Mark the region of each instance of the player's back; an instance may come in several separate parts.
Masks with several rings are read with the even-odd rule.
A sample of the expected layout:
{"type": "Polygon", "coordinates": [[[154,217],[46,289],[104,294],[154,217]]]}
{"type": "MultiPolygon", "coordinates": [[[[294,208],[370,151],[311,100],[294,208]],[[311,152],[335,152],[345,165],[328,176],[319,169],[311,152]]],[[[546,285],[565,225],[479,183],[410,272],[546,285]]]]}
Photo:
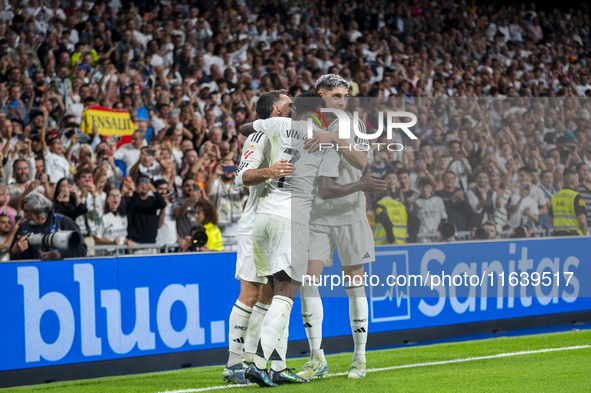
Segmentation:
{"type": "Polygon", "coordinates": [[[327,150],[309,153],[304,149],[304,141],[307,137],[307,122],[293,120],[289,118],[272,118],[264,120],[257,120],[254,124],[254,129],[265,133],[269,144],[270,158],[270,165],[284,159],[293,164],[296,169],[292,175],[267,181],[267,191],[264,201],[260,203],[257,212],[278,215],[303,224],[308,224],[310,212],[313,200],[313,192],[316,186],[320,166],[326,155],[332,152],[333,162],[336,162],[336,153],[332,150],[327,150]]]}

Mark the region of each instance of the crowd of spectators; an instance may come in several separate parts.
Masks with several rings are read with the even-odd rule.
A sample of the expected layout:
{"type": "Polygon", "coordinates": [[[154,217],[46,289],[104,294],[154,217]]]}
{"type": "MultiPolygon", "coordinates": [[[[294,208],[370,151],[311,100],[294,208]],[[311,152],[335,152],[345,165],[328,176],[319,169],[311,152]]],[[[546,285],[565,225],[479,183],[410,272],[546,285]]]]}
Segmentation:
{"type": "MultiPolygon", "coordinates": [[[[378,107],[414,112],[418,118],[415,141],[397,134],[404,151],[371,151],[368,170],[387,180],[390,194],[405,204],[409,214],[409,241],[436,241],[440,220],[452,222],[460,232],[485,227],[489,233],[552,227],[548,215],[549,198],[562,187],[562,171],[573,166],[579,175],[581,196],[591,203],[590,161],[591,109],[590,17],[580,10],[543,12],[533,4],[508,7],[455,0],[402,2],[356,1],[313,2],[268,0],[216,2],[211,10],[192,0],[110,1],[9,0],[0,2],[0,127],[3,156],[0,202],[0,249],[6,259],[11,251],[23,199],[34,191],[53,201],[54,211],[75,220],[90,249],[95,245],[174,244],[181,250],[196,249],[190,238],[197,231],[206,231],[211,241],[200,250],[235,250],[237,229],[247,191],[233,184],[244,138],[235,131],[242,125],[256,119],[255,104],[261,93],[286,88],[291,98],[311,89],[322,74],[338,73],[351,82],[351,95],[361,107],[369,100],[378,100],[378,107]],[[129,142],[79,131],[84,110],[95,105],[128,111],[137,128],[129,142]]],[[[365,111],[368,132],[377,127],[375,112],[365,111]]]]}

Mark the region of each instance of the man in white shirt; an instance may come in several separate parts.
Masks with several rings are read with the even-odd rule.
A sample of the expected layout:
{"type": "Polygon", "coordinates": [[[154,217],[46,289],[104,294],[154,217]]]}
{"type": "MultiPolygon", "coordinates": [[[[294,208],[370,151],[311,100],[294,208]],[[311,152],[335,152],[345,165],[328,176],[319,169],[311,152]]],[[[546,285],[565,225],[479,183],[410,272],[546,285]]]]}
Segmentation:
{"type": "Polygon", "coordinates": [[[461,141],[454,140],[449,143],[449,150],[452,157],[452,161],[449,165],[448,170],[453,172],[456,176],[456,182],[455,187],[461,187],[465,193],[468,191],[468,177],[471,173],[472,169],[468,161],[464,156],[461,146],[461,141]]]}
{"type": "Polygon", "coordinates": [[[129,144],[125,144],[120,147],[113,155],[114,159],[123,161],[128,169],[138,162],[140,155],[140,150],[143,144],[144,140],[144,134],[140,129],[135,130],[132,136],[132,142],[129,144]]]}
{"type": "Polygon", "coordinates": [[[45,134],[45,126],[41,133],[41,139],[46,170],[46,174],[48,175],[50,183],[56,184],[60,179],[68,177],[70,173],[70,162],[63,156],[64,148],[61,139],[56,131],[52,132],[47,136],[45,134]]]}
{"type": "Polygon", "coordinates": [[[129,170],[129,175],[135,179],[137,176],[142,175],[149,177],[150,179],[154,179],[154,177],[160,175],[161,172],[160,167],[160,163],[155,159],[155,155],[156,151],[150,146],[142,147],[139,159],[129,170]]]}
{"type": "Polygon", "coordinates": [[[154,186],[158,192],[166,202],[166,207],[158,212],[159,216],[158,229],[156,240],[157,243],[168,245],[172,245],[178,243],[182,245],[182,239],[179,238],[176,228],[176,217],[173,209],[174,195],[169,193],[169,185],[166,180],[160,179],[154,182],[154,186]]]}
{"type": "Polygon", "coordinates": [[[515,228],[521,225],[521,221],[524,216],[529,217],[537,224],[539,221],[539,216],[538,203],[533,198],[529,196],[531,188],[531,183],[529,179],[523,179],[519,188],[519,193],[514,193],[510,202],[508,211],[510,215],[510,223],[512,228],[515,228]]]}

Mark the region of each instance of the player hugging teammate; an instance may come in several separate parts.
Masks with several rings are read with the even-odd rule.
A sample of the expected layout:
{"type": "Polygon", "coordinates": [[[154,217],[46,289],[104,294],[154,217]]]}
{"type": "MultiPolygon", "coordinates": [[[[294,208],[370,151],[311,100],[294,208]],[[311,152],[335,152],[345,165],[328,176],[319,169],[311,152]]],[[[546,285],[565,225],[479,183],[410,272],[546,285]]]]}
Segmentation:
{"type": "MultiPolygon", "coordinates": [[[[237,173],[237,184],[250,187],[251,192],[241,223],[236,276],[241,282],[241,293],[230,315],[230,356],[223,375],[228,382],[241,384],[253,382],[261,386],[275,386],[286,383],[305,383],[328,374],[328,367],[322,348],[322,327],[323,311],[318,286],[308,282],[302,287],[302,277],[307,274],[318,279],[325,265],[331,267],[334,250],[338,250],[344,273],[352,280],[345,283],[350,305],[349,311],[355,347],[348,378],[362,378],[365,374],[365,345],[367,337],[368,308],[364,285],[354,286],[353,282],[362,283],[364,264],[375,260],[373,237],[365,212],[365,192],[383,192],[387,183],[360,172],[367,166],[367,153],[353,149],[318,149],[320,144],[330,143],[344,147],[368,140],[340,140],[338,133],[338,119],[327,116],[327,130],[314,129],[314,137],[307,140],[309,110],[316,111],[323,107],[345,110],[350,84],[339,75],[321,76],[316,85],[316,92],[302,94],[295,99],[295,120],[291,118],[291,102],[284,91],[265,93],[259,99],[256,110],[260,120],[241,127],[240,132],[248,136],[243,149],[243,157],[237,173]],[[303,319],[310,346],[311,358],[297,375],[287,368],[286,361],[289,321],[294,298],[300,287],[303,319]],[[265,368],[271,359],[271,371],[265,368]]],[[[358,129],[365,131],[361,121],[358,129]]]]}

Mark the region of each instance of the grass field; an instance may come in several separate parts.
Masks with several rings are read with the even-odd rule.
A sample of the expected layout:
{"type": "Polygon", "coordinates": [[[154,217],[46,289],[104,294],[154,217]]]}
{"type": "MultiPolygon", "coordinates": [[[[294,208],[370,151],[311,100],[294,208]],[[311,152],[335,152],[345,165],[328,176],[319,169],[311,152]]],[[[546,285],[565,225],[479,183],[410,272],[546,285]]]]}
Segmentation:
{"type": "MultiPolygon", "coordinates": [[[[591,330],[576,331],[516,337],[504,337],[492,339],[373,351],[368,352],[368,369],[399,367],[392,369],[369,371],[363,380],[349,381],[345,375],[336,375],[321,379],[317,379],[306,385],[280,387],[281,392],[341,392],[353,390],[364,392],[531,392],[591,392],[591,330]],[[562,349],[553,351],[516,354],[508,356],[491,357],[497,355],[551,349],[562,349]],[[442,362],[438,364],[423,365],[424,363],[442,362]],[[585,348],[566,348],[584,346],[585,348]],[[484,359],[469,358],[489,357],[484,359]]],[[[0,389],[0,393],[19,392],[82,393],[129,392],[146,392],[183,391],[190,392],[219,389],[228,386],[221,378],[223,366],[185,369],[174,371],[105,378],[0,389]]],[[[347,372],[351,359],[350,352],[327,356],[331,375],[347,372]]],[[[288,360],[288,366],[299,370],[306,360],[302,357],[288,360]]],[[[249,391],[259,387],[243,387],[249,391]]]]}

